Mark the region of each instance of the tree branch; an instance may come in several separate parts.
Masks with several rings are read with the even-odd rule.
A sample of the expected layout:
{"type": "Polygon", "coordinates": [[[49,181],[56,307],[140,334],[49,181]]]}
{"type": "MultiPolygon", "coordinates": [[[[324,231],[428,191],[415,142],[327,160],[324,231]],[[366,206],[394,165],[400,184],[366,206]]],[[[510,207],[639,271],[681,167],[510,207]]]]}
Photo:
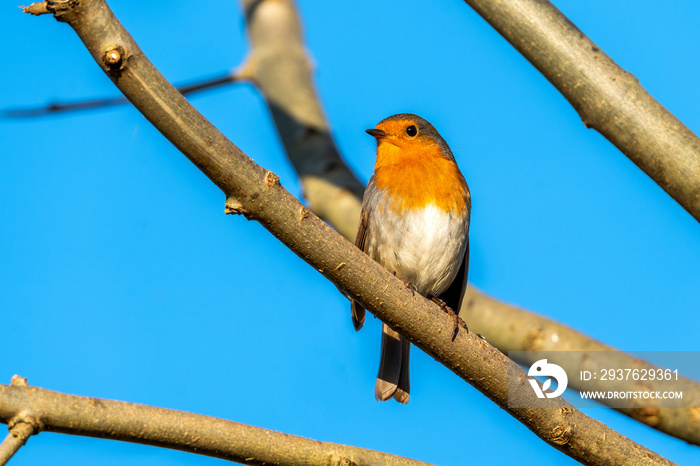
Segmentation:
{"type": "MultiPolygon", "coordinates": [[[[16,413],[3,421],[7,423],[9,431],[8,435],[0,445],[0,466],[4,466],[14,455],[21,447],[25,445],[29,437],[39,432],[41,425],[36,416],[31,408],[26,405],[15,411],[16,413]]],[[[16,375],[12,377],[11,386],[16,387],[23,387],[27,386],[27,380],[16,375]]]]}
{"type": "Polygon", "coordinates": [[[243,68],[241,75],[252,80],[261,91],[266,101],[287,154],[301,180],[305,197],[314,213],[331,224],[348,239],[354,239],[359,213],[356,200],[362,197],[364,186],[349,169],[340,155],[330,134],[328,123],[324,115],[312,81],[312,70],[303,42],[300,22],[293,5],[287,1],[273,1],[243,0],[246,22],[252,48],[251,54],[243,68]],[[313,158],[307,157],[309,151],[317,155],[313,158]]]}
{"type": "MultiPolygon", "coordinates": [[[[560,365],[571,375],[584,370],[611,367],[610,354],[600,352],[615,352],[616,367],[643,369],[654,369],[658,367],[614,348],[560,323],[490,297],[471,287],[467,292],[459,315],[468,322],[470,327],[483,334],[488,341],[505,353],[517,351],[539,352],[546,351],[550,361],[560,365]],[[559,358],[551,352],[576,352],[564,354],[559,358]]],[[[700,397],[700,383],[686,378],[682,378],[675,384],[656,380],[644,382],[644,389],[651,391],[679,390],[683,392],[682,408],[661,408],[661,400],[644,400],[643,408],[614,408],[630,417],[658,430],[695,445],[700,445],[700,414],[697,408],[700,397]]],[[[613,383],[594,380],[582,385],[578,378],[570,378],[568,387],[578,391],[615,390],[613,383]]],[[[529,359],[518,360],[522,365],[529,366],[543,357],[533,353],[529,359]]],[[[621,391],[629,390],[629,385],[616,388],[621,391]]]]}
{"type": "Polygon", "coordinates": [[[277,176],[257,165],[199,114],[156,70],[102,0],[85,0],[78,2],[65,1],[47,2],[58,20],[66,22],[75,30],[98,64],[145,117],[216,184],[223,190],[227,197],[227,210],[254,218],[294,252],[385,322],[406,336],[415,344],[479,390],[550,444],[576,459],[589,464],[671,464],[667,460],[581,413],[561,398],[547,399],[547,408],[540,407],[513,409],[508,406],[508,373],[516,374],[510,394],[533,401],[531,406],[538,406],[524,371],[474,333],[461,332],[451,341],[453,322],[439,307],[407,289],[401,281],[349,243],[281,187],[277,176]]]}
{"type": "Polygon", "coordinates": [[[330,465],[355,464],[425,465],[425,463],[377,451],[327,442],[318,441],[203,415],[118,401],[69,395],[34,387],[0,385],[0,421],[8,422],[15,417],[17,412],[29,411],[41,414],[43,430],[55,432],[118,440],[163,447],[210,456],[246,464],[309,465],[323,466],[330,465]]]}
{"type": "MultiPolygon", "coordinates": [[[[617,350],[563,324],[499,301],[484,294],[470,285],[460,313],[471,329],[483,335],[489,342],[506,354],[511,351],[577,351],[579,358],[575,360],[558,361],[550,356],[553,362],[560,364],[571,374],[597,366],[604,367],[607,360],[599,352],[617,350]]],[[[298,14],[292,2],[243,0],[250,36],[255,32],[255,41],[251,36],[252,56],[266,55],[267,66],[256,71],[256,83],[263,95],[281,96],[295,93],[293,85],[281,79],[291,60],[301,61],[296,67],[304,67],[308,60],[305,55],[297,53],[297,49],[303,50],[298,14]],[[287,37],[281,31],[293,31],[293,37],[287,37]],[[289,51],[284,44],[293,44],[289,51]],[[267,44],[268,38],[272,38],[273,44],[267,44]],[[285,65],[275,66],[277,62],[285,65]]],[[[693,444],[700,445],[700,416],[690,408],[700,396],[700,384],[684,378],[682,385],[685,409],[662,409],[652,400],[645,400],[645,408],[626,409],[614,408],[638,421],[693,444]]],[[[319,100],[316,94],[307,90],[313,89],[310,73],[304,73],[292,81],[304,89],[296,100],[287,102],[288,113],[301,113],[294,106],[320,108],[319,103],[313,105],[303,99],[319,100]]],[[[337,216],[345,216],[340,225],[353,228],[344,236],[353,241],[361,207],[361,196],[346,199],[337,216]]],[[[307,146],[302,156],[305,165],[322,165],[327,153],[320,146],[307,146]]],[[[616,359],[624,367],[651,368],[655,366],[619,351],[616,359]]],[[[312,207],[333,193],[320,189],[306,192],[305,196],[312,207]]],[[[596,387],[593,382],[583,388],[577,379],[573,378],[569,382],[569,387],[575,390],[611,389],[609,384],[603,387],[599,380],[596,387]]],[[[649,382],[649,390],[669,390],[668,384],[660,387],[657,381],[649,382]]],[[[540,358],[534,356],[530,359],[517,361],[528,367],[540,358]]],[[[347,166],[337,168],[346,171],[343,177],[357,179],[347,166]]],[[[289,157],[295,168],[300,162],[300,156],[289,157]]],[[[279,131],[281,140],[289,139],[289,132],[279,131]]],[[[292,146],[294,141],[286,140],[285,147],[292,146]]],[[[304,133],[303,127],[298,133],[304,133]]]]}
{"type": "MultiPolygon", "coordinates": [[[[43,116],[58,113],[101,108],[129,103],[129,101],[123,96],[118,97],[80,101],[76,102],[58,102],[47,105],[48,106],[37,107],[6,109],[1,112],[2,117],[9,118],[29,118],[43,116]]],[[[177,87],[178,91],[183,95],[186,95],[230,83],[236,82],[240,78],[235,74],[228,73],[216,76],[177,87]]]]}
{"type": "Polygon", "coordinates": [[[5,465],[26,442],[30,436],[36,433],[33,424],[26,422],[16,422],[9,429],[9,433],[0,445],[0,466],[5,465]]]}
{"type": "Polygon", "coordinates": [[[595,129],[612,143],[649,176],[696,219],[700,220],[700,139],[648,93],[634,76],[620,67],[547,0],[512,0],[504,2],[494,2],[490,0],[464,0],[541,72],[574,107],[587,127],[595,129]]]}

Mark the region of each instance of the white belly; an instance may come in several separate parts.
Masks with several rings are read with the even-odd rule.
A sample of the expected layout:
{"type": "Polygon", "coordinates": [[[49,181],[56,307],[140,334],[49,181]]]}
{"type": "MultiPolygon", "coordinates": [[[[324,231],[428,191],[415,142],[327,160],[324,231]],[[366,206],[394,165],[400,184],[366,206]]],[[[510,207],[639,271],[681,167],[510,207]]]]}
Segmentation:
{"type": "Polygon", "coordinates": [[[445,212],[433,205],[429,205],[422,209],[398,215],[387,208],[374,209],[370,216],[366,250],[368,255],[398,276],[407,280],[416,286],[418,292],[425,296],[442,294],[454,280],[464,256],[469,225],[469,216],[460,217],[445,212]]]}

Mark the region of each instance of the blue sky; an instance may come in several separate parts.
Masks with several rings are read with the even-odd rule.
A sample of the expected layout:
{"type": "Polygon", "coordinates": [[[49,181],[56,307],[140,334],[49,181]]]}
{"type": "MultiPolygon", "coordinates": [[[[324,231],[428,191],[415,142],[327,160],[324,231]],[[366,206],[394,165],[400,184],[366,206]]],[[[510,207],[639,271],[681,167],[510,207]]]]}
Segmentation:
{"type": "MultiPolygon", "coordinates": [[[[380,342],[380,322],[370,317],[362,332],[353,332],[348,303],[332,285],[255,223],[223,215],[224,195],[131,107],[121,107],[32,120],[0,120],[3,148],[0,163],[0,295],[3,349],[0,364],[2,384],[18,373],[35,385],[68,393],[136,402],[205,414],[308,437],[376,449],[440,464],[574,464],[460,379],[419,350],[413,350],[411,403],[377,403],[372,396],[380,342]]],[[[529,63],[462,1],[432,4],[416,1],[298,2],[320,96],[342,155],[364,181],[371,175],[375,144],[364,131],[392,113],[414,112],[431,121],[449,143],[473,191],[470,281],[489,294],[561,321],[615,347],[629,351],[698,350],[700,225],[596,131],[586,129],[571,106],[529,63]]],[[[583,31],[694,132],[699,132],[700,3],[682,2],[671,5],[626,0],[575,2],[553,2],[583,31]]],[[[239,66],[249,49],[239,5],[234,2],[173,2],[164,11],[162,3],[113,1],[109,4],[159,70],[173,82],[191,81],[239,66]]],[[[7,43],[0,99],[3,108],[114,95],[115,90],[67,25],[22,14],[12,3],[1,6],[0,27],[7,43]]],[[[238,84],[194,96],[194,105],[259,164],[277,173],[285,187],[300,197],[300,185],[282,150],[264,102],[252,86],[238,84]]],[[[44,433],[31,439],[11,464],[223,464],[220,460],[138,445],[44,433]]],[[[587,409],[586,413],[681,465],[700,463],[699,450],[605,409],[587,409]]]]}

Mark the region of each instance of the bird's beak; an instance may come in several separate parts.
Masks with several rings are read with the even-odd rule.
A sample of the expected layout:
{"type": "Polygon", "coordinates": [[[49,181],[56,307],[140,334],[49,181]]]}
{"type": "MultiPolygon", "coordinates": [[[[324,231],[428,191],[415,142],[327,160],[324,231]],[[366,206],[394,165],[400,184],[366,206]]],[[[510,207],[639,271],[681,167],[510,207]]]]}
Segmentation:
{"type": "Polygon", "coordinates": [[[367,133],[377,139],[382,139],[388,136],[388,134],[384,131],[380,129],[373,128],[371,129],[367,129],[366,132],[367,133]]]}

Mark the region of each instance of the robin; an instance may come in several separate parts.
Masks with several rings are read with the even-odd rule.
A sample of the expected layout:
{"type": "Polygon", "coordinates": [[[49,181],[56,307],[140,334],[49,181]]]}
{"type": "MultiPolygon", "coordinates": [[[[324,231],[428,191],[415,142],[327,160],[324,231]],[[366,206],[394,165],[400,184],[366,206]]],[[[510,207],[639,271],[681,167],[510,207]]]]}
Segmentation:
{"type": "MultiPolygon", "coordinates": [[[[360,220],[355,245],[398,277],[420,294],[438,303],[444,309],[448,306],[458,311],[466,289],[469,257],[468,233],[471,207],[470,191],[447,143],[430,123],[417,115],[405,113],[391,116],[378,123],[375,128],[365,131],[377,140],[377,156],[374,172],[365,190],[360,220]]],[[[404,404],[408,403],[410,392],[409,367],[410,341],[383,323],[380,365],[375,387],[375,397],[381,401],[393,398],[404,404]]],[[[354,328],[359,331],[365,320],[365,309],[353,300],[351,309],[354,328]]]]}

